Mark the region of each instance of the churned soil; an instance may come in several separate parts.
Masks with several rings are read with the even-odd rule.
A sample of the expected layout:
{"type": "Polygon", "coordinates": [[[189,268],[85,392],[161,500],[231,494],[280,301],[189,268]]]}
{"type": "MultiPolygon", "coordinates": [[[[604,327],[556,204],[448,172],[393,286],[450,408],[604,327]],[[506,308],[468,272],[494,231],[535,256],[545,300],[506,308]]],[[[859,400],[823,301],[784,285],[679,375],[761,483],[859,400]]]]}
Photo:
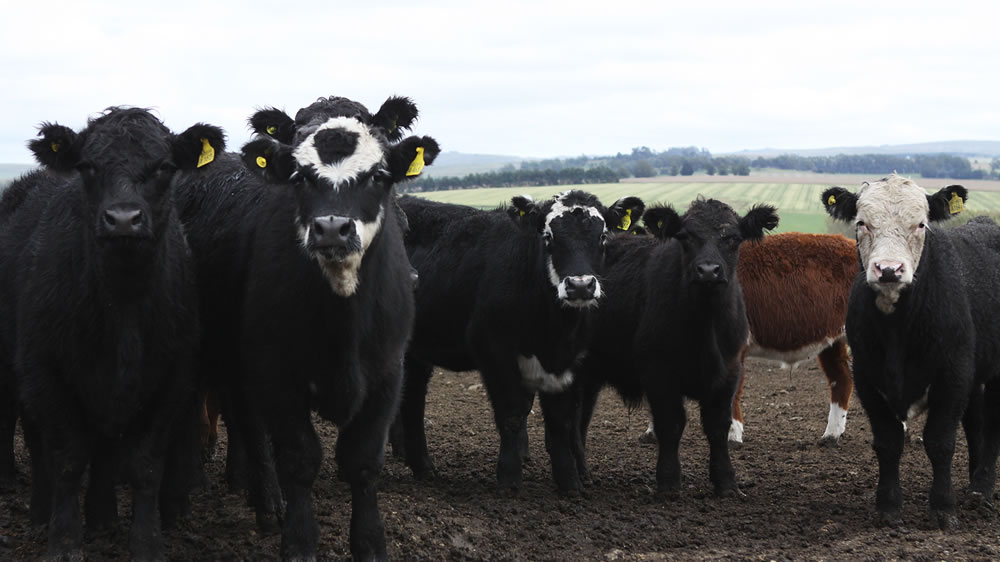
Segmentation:
{"type": "MultiPolygon", "coordinates": [[[[695,404],[689,405],[689,423],[680,449],[684,480],[680,500],[654,500],[656,447],[638,441],[649,419],[645,409],[629,411],[612,391],[602,393],[590,432],[588,456],[595,481],[580,498],[560,499],[551,478],[539,407],[529,418],[530,460],[526,462],[524,486],[515,498],[498,493],[495,484],[495,461],[498,442],[485,392],[476,373],[438,372],[432,380],[427,407],[427,434],[439,477],[430,482],[416,481],[403,463],[389,455],[379,489],[390,558],[405,560],[676,560],[713,559],[765,560],[1000,559],[1000,523],[994,513],[959,508],[957,529],[945,532],[934,528],[926,512],[931,471],[919,437],[923,421],[912,423],[901,466],[904,501],[903,528],[880,528],[875,525],[874,500],[877,471],[869,427],[859,403],[851,404],[846,435],[836,449],[816,446],[826,424],[828,397],[825,379],[814,365],[790,372],[766,361],[748,362],[744,407],[746,418],[745,444],[731,455],[745,498],[715,498],[707,474],[707,449],[695,404]]],[[[169,558],[177,560],[265,560],[277,558],[279,537],[257,535],[252,514],[241,496],[225,493],[222,455],[207,466],[209,485],[193,496],[193,516],[165,535],[169,558]]],[[[327,452],[313,495],[321,532],[319,558],[348,559],[350,496],[347,485],[336,480],[332,449],[337,429],[321,421],[317,423],[327,452]]],[[[27,460],[18,440],[21,479],[14,490],[0,494],[0,559],[36,559],[45,553],[45,533],[28,524],[27,460]]],[[[90,560],[127,559],[127,517],[113,531],[88,536],[83,551],[90,560]]],[[[960,433],[953,470],[960,499],[967,482],[967,449],[960,433]]],[[[119,513],[129,513],[126,491],[119,513]]]]}

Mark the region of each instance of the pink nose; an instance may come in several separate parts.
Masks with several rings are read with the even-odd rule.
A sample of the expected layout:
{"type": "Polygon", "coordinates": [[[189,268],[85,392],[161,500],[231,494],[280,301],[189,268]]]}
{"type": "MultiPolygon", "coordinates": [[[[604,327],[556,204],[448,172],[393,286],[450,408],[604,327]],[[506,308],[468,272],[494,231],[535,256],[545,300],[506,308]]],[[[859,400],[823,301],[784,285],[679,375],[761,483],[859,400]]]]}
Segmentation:
{"type": "Polygon", "coordinates": [[[880,282],[898,282],[904,272],[903,263],[896,261],[885,260],[880,262],[873,262],[873,272],[880,282]]]}

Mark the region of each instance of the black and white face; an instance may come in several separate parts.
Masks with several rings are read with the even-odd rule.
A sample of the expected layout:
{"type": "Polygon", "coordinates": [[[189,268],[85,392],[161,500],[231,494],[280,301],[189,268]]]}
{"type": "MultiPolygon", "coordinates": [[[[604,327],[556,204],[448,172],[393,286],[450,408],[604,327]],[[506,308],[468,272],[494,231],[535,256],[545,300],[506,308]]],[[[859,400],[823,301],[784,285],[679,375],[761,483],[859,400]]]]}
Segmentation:
{"type": "Polygon", "coordinates": [[[545,212],[541,233],[547,255],[546,264],[550,280],[561,303],[567,307],[586,308],[596,306],[603,293],[599,277],[604,265],[604,251],[609,235],[605,217],[605,210],[592,195],[571,191],[557,195],[545,212]]]}
{"type": "Polygon", "coordinates": [[[312,258],[316,260],[335,293],[345,297],[353,295],[358,288],[358,272],[365,253],[382,228],[393,182],[384,169],[386,162],[386,144],[370,127],[353,117],[332,117],[313,129],[306,129],[292,152],[297,168],[294,182],[298,207],[297,224],[300,242],[312,258]]]}

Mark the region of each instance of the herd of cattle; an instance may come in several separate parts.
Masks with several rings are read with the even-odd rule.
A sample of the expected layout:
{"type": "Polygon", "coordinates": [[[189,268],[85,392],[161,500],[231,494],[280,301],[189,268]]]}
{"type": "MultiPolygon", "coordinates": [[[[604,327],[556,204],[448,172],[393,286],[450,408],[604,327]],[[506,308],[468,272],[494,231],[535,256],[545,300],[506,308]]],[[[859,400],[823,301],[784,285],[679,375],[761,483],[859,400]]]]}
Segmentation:
{"type": "Polygon", "coordinates": [[[778,225],[776,208],[758,203],[742,215],[718,200],[697,198],[684,214],[628,196],[606,206],[591,194],[573,189],[542,202],[518,196],[493,212],[396,195],[394,185],[415,176],[440,153],[434,138],[404,135],[418,116],[412,100],[393,96],[374,115],[356,101],[324,97],[290,117],[277,109],[260,110],[249,119],[256,136],[237,153],[225,152],[224,132],[201,123],[175,135],[146,109],[111,107],[78,131],[46,122],[29,146],[42,167],[13,182],[0,197],[0,488],[14,484],[13,434],[19,416],[31,461],[31,522],[46,526],[50,558],[79,558],[84,527],[110,527],[117,518],[116,485],[128,482],[133,496],[129,551],[136,560],[164,558],[162,531],[190,511],[187,495],[202,473],[201,427],[207,394],[221,411],[229,434],[226,475],[231,488],[244,489],[262,531],[281,534],[282,558],[315,559],[319,534],[310,496],[323,453],[310,414],[338,424],[337,475],[351,487],[350,551],[356,559],[385,559],[387,543],[375,492],[388,440],[419,479],[436,475],[424,432],[424,403],[433,367],[480,371],[500,435],[497,484],[506,493],[521,487],[527,413],[538,394],[554,481],[560,494],[577,495],[591,480],[585,457],[587,431],[600,389],[610,384],[630,404],[648,403],[659,444],[657,496],[676,497],[680,489],[679,442],[687,421],[684,402],[696,399],[710,448],[709,475],[717,495],[739,495],[728,443],[741,441],[745,423],[739,405],[746,355],[794,363],[818,356],[832,391],[829,419],[820,443],[834,445],[843,433],[853,386],[870,420],[879,467],[876,510],[882,523],[900,525],[899,461],[908,417],[927,409],[923,444],[934,469],[929,508],[942,529],[955,524],[951,464],[960,420],[969,444],[970,499],[983,505],[992,499],[1000,441],[1000,295],[1000,227],[986,218],[947,231],[931,226],[961,211],[968,192],[954,185],[932,195],[896,174],[864,185],[857,193],[831,187],[821,201],[831,217],[857,225],[857,243],[836,235],[764,234],[778,225]],[[78,496],[88,476],[82,515],[78,496]]]}

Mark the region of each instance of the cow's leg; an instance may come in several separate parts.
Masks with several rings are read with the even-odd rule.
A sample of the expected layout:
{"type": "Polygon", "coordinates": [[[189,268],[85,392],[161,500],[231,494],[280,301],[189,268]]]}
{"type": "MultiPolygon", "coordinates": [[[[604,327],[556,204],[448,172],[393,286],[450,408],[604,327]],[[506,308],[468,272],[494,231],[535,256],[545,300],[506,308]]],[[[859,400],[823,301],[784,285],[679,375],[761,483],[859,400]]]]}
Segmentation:
{"type": "Polygon", "coordinates": [[[973,391],[963,416],[962,423],[966,438],[968,450],[970,491],[974,493],[977,491],[974,484],[983,459],[984,435],[983,431],[984,415],[984,393],[978,388],[973,391]]]}
{"type": "Polygon", "coordinates": [[[657,478],[657,497],[665,499],[676,499],[679,495],[681,480],[681,470],[679,456],[679,445],[687,420],[683,396],[678,392],[651,394],[647,396],[657,433],[659,448],[656,472],[657,478]]]}
{"type": "Polygon", "coordinates": [[[520,451],[521,433],[526,430],[526,419],[534,398],[534,393],[524,390],[520,383],[521,377],[519,370],[514,364],[507,368],[493,366],[481,368],[481,372],[486,389],[493,408],[495,421],[500,438],[500,448],[497,466],[498,487],[502,490],[515,492],[521,488],[523,478],[522,463],[522,456],[520,451]]]}
{"type": "MultiPolygon", "coordinates": [[[[981,450],[975,470],[970,479],[970,491],[980,497],[983,504],[991,503],[996,480],[996,466],[997,460],[1000,455],[1000,381],[992,381],[986,385],[982,397],[983,404],[980,409],[982,413],[981,450]]],[[[970,446],[970,471],[972,466],[971,451],[970,446]]]]}
{"type": "Polygon", "coordinates": [[[587,435],[601,387],[584,379],[576,389],[576,405],[578,412],[575,418],[573,452],[577,465],[577,471],[583,484],[588,486],[593,480],[587,464],[585,456],[587,435]]]}
{"type": "Polygon", "coordinates": [[[231,421],[239,438],[238,442],[246,458],[245,470],[247,482],[248,501],[254,509],[257,527],[264,535],[272,535],[280,531],[278,520],[281,512],[282,494],[278,483],[269,435],[261,415],[263,408],[269,408],[268,397],[272,396],[272,391],[253,391],[263,403],[261,408],[253,408],[245,402],[247,389],[240,389],[231,397],[234,410],[231,421]]]}
{"type": "Polygon", "coordinates": [[[731,443],[738,444],[743,444],[744,419],[741,407],[741,402],[744,386],[744,377],[740,376],[733,396],[731,402],[731,422],[728,431],[728,439],[731,443]]]}
{"type": "Polygon", "coordinates": [[[903,449],[904,439],[904,426],[890,409],[884,399],[873,388],[874,396],[865,396],[859,386],[859,396],[862,400],[869,418],[873,435],[872,447],[876,455],[879,467],[879,474],[875,502],[879,520],[882,525],[895,526],[902,525],[901,513],[902,497],[899,475],[899,464],[903,449]]]}
{"type": "Polygon", "coordinates": [[[403,396],[399,411],[397,423],[403,436],[403,447],[406,457],[406,462],[417,479],[431,479],[436,477],[436,471],[428,449],[425,431],[425,411],[427,390],[434,366],[407,356],[405,362],[403,396]]]}
{"type": "Polygon", "coordinates": [[[58,427],[49,426],[41,429],[43,437],[44,459],[48,461],[47,471],[50,476],[51,503],[48,527],[48,557],[52,559],[82,559],[82,522],[79,501],[79,495],[82,477],[92,452],[91,444],[84,435],[72,427],[79,427],[83,424],[60,423],[58,427]]]}
{"type": "Polygon", "coordinates": [[[190,514],[191,509],[190,500],[191,490],[206,483],[207,479],[204,470],[204,451],[200,430],[200,422],[205,410],[205,402],[201,393],[193,393],[190,399],[186,400],[187,407],[177,417],[171,430],[167,457],[159,500],[162,529],[172,529],[178,520],[190,514]]]}
{"type": "Polygon", "coordinates": [[[732,407],[737,387],[742,384],[742,362],[738,359],[733,359],[724,375],[725,385],[704,400],[700,401],[700,414],[703,430],[708,440],[710,448],[709,475],[716,494],[722,496],[733,496],[742,495],[737,485],[729,453],[729,432],[733,419],[732,407]]]}
{"type": "Polygon", "coordinates": [[[281,530],[280,554],[284,560],[315,560],[318,537],[318,526],[314,515],[312,501],[312,486],[318,473],[322,457],[321,445],[310,418],[310,411],[307,404],[286,402],[282,408],[275,408],[275,417],[268,423],[274,447],[275,466],[283,494],[287,502],[281,530]]]}
{"type": "Polygon", "coordinates": [[[117,481],[119,464],[117,458],[117,439],[109,439],[105,438],[95,442],[93,455],[90,462],[89,479],[84,505],[86,527],[90,530],[99,531],[111,528],[117,519],[117,496],[115,488],[117,481]]]}
{"type": "Polygon", "coordinates": [[[578,412],[575,388],[571,388],[561,393],[540,393],[539,398],[546,430],[546,442],[552,466],[553,476],[560,493],[567,496],[579,495],[581,483],[574,447],[578,412]]]}
{"type": "Polygon", "coordinates": [[[827,427],[819,442],[820,446],[835,446],[846,429],[846,420],[851,396],[853,389],[853,382],[849,364],[849,358],[846,340],[841,338],[819,354],[818,361],[827,378],[831,396],[827,427]]]}
{"type": "Polygon", "coordinates": [[[930,389],[927,420],[924,429],[924,448],[932,466],[933,475],[929,499],[931,515],[942,529],[951,528],[957,521],[954,514],[956,501],[953,488],[951,472],[956,438],[957,427],[967,404],[967,396],[937,387],[930,389]]]}
{"type": "MultiPolygon", "coordinates": [[[[13,386],[13,380],[8,384],[0,383],[0,492],[13,488],[16,483],[16,472],[14,452],[14,439],[17,416],[17,401],[13,386]]],[[[8,367],[4,366],[3,371],[0,375],[0,381],[14,378],[8,367]]]]}
{"type": "Polygon", "coordinates": [[[368,398],[362,408],[346,427],[341,428],[337,443],[336,458],[339,469],[339,479],[350,483],[352,494],[352,507],[350,541],[352,557],[356,560],[385,560],[387,556],[384,526],[377,501],[377,479],[383,467],[385,446],[389,426],[397,409],[400,388],[401,372],[392,372],[391,365],[389,375],[381,389],[370,390],[368,398]]]}
{"type": "Polygon", "coordinates": [[[25,444],[29,452],[31,469],[31,481],[30,520],[33,525],[41,526],[47,523],[50,517],[52,500],[51,495],[51,478],[48,468],[51,463],[46,452],[38,426],[26,417],[22,417],[22,428],[25,444]]]}

